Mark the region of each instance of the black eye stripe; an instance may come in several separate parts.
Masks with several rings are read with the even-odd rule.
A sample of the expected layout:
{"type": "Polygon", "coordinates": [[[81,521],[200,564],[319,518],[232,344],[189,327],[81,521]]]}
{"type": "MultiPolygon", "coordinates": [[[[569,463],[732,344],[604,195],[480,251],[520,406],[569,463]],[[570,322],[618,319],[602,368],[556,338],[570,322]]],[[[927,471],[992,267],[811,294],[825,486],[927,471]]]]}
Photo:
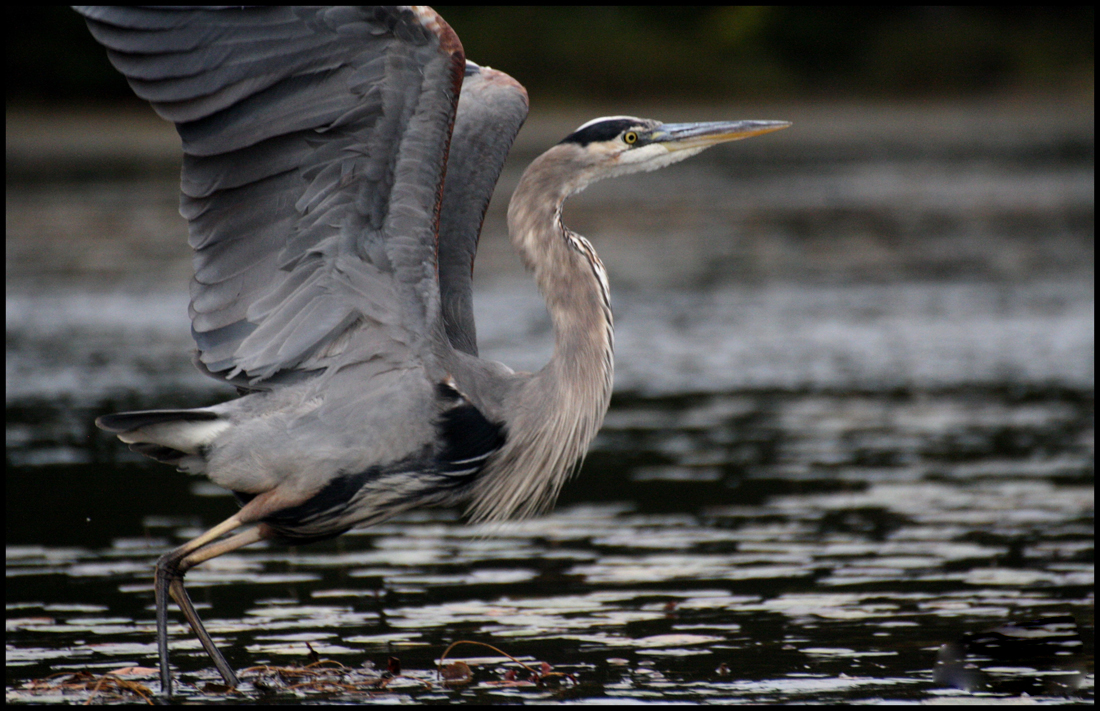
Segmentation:
{"type": "Polygon", "coordinates": [[[623,132],[636,126],[637,122],[623,119],[610,119],[589,125],[571,134],[562,140],[561,143],[575,143],[584,147],[590,143],[610,140],[618,136],[623,132]]]}

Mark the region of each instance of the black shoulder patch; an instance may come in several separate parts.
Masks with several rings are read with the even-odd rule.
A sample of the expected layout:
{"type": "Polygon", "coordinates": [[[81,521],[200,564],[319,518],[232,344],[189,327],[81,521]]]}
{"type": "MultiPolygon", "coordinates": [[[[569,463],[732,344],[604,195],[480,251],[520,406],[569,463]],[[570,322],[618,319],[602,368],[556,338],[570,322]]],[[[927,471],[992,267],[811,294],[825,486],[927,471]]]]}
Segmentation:
{"type": "Polygon", "coordinates": [[[464,477],[477,474],[491,455],[502,447],[506,439],[506,432],[503,424],[490,422],[472,403],[467,402],[461,405],[448,409],[442,414],[439,427],[443,448],[439,456],[441,471],[449,476],[464,477]]]}
{"type": "Polygon", "coordinates": [[[616,137],[624,131],[636,125],[636,121],[628,119],[616,118],[592,123],[574,132],[563,139],[560,143],[575,143],[584,147],[593,142],[600,142],[610,140],[616,137]]]}

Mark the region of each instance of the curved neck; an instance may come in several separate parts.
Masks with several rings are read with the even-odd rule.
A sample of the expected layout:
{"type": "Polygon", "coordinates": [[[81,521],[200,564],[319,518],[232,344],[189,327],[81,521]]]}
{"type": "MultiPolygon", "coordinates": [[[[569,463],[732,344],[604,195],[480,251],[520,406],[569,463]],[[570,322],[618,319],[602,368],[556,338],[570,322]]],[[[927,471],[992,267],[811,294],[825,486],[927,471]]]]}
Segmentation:
{"type": "Polygon", "coordinates": [[[585,185],[580,181],[564,184],[553,176],[570,174],[570,169],[558,170],[556,149],[552,149],[532,163],[522,177],[508,207],[509,236],[528,269],[532,270],[552,320],[555,343],[553,355],[545,367],[522,383],[509,406],[508,440],[498,457],[494,473],[479,482],[470,511],[476,521],[530,516],[552,505],[562,484],[579,464],[602,422],[610,401],[613,373],[613,326],[606,275],[599,258],[588,241],[565,228],[560,219],[563,201],[585,185]]]}
{"type": "Polygon", "coordinates": [[[561,217],[564,200],[587,185],[582,171],[573,171],[574,180],[564,182],[553,176],[571,173],[568,166],[558,166],[563,161],[553,148],[534,161],[524,173],[509,204],[508,223],[510,237],[528,269],[532,270],[552,320],[555,343],[552,359],[535,377],[562,397],[568,396],[569,404],[580,409],[569,411],[578,415],[586,413],[598,420],[591,435],[601,422],[609,401],[613,374],[613,325],[607,276],[601,261],[590,243],[564,226],[561,217]]]}

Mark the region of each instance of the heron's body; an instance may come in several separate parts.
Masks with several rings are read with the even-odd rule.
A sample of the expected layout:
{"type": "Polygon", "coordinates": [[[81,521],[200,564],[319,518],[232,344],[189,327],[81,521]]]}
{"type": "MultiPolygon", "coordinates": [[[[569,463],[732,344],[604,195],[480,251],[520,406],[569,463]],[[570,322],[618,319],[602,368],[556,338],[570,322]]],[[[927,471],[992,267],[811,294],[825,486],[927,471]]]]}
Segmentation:
{"type": "Polygon", "coordinates": [[[464,503],[475,521],[530,516],[551,505],[603,422],[613,386],[613,325],[607,276],[590,243],[561,224],[562,202],[595,180],[663,167],[718,143],[784,128],[785,122],[671,124],[623,116],[590,121],[537,159],[524,173],[508,207],[508,234],[546,300],[556,339],[551,361],[537,373],[515,373],[504,365],[479,358],[473,319],[471,275],[482,219],[508,150],[527,113],[527,92],[506,74],[465,62],[459,40],[438,15],[424,8],[236,8],[217,12],[148,8],[82,8],[90,27],[138,94],[176,124],[184,144],[181,211],[190,222],[195,259],[191,312],[199,369],[244,391],[240,398],[208,408],[106,415],[96,422],[141,453],[210,479],[235,493],[242,508],[223,523],[159,559],[156,577],[158,636],[163,692],[171,693],[167,646],[167,596],[174,597],[228,684],[237,677],[209,638],[182,584],[185,571],[206,560],[260,540],[302,543],[328,538],[418,505],[464,503]]]}

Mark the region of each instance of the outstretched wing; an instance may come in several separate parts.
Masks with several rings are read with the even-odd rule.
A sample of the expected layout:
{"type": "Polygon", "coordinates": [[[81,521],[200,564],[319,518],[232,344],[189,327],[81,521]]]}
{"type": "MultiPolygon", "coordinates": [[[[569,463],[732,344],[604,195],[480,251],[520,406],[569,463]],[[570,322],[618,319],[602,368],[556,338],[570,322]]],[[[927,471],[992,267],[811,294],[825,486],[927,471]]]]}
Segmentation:
{"type": "Polygon", "coordinates": [[[472,272],[484,215],[509,150],[528,113],[528,98],[524,87],[505,73],[468,61],[454,125],[440,220],[439,273],[444,323],[448,339],[453,347],[474,356],[478,355],[472,303],[472,272]]]}
{"type": "Polygon", "coordinates": [[[200,366],[212,375],[251,386],[357,360],[391,359],[396,366],[427,355],[432,337],[443,337],[437,265],[437,233],[445,163],[465,62],[458,36],[430,9],[253,7],[213,11],[158,8],[77,8],[136,93],[177,126],[184,148],[181,212],[189,221],[195,271],[190,311],[200,366]]]}

